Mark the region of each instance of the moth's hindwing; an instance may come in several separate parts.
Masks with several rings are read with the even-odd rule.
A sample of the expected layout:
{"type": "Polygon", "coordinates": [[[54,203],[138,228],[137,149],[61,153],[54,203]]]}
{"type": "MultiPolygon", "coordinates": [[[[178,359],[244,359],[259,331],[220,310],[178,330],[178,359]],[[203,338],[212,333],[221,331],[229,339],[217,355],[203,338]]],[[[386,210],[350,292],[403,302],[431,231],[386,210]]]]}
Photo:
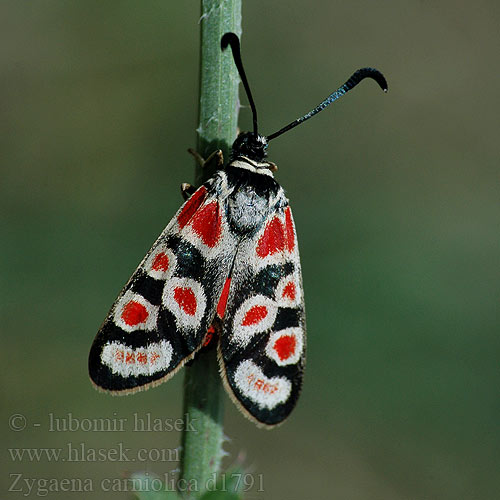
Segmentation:
{"type": "Polygon", "coordinates": [[[258,424],[273,426],[283,421],[294,408],[300,392],[305,361],[306,336],[302,281],[296,234],[292,214],[283,190],[279,187],[275,207],[271,206],[267,217],[259,230],[250,238],[243,239],[238,248],[232,271],[226,308],[223,320],[223,331],[219,343],[219,359],[226,388],[229,394],[243,413],[258,424]]]}
{"type": "Polygon", "coordinates": [[[111,392],[124,393],[133,392],[159,383],[169,378],[201,347],[216,311],[217,304],[236,252],[236,241],[228,228],[222,203],[225,191],[225,176],[216,174],[187,200],[162,233],[123,289],[100,329],[91,348],[89,359],[89,370],[91,379],[98,388],[111,392]]]}

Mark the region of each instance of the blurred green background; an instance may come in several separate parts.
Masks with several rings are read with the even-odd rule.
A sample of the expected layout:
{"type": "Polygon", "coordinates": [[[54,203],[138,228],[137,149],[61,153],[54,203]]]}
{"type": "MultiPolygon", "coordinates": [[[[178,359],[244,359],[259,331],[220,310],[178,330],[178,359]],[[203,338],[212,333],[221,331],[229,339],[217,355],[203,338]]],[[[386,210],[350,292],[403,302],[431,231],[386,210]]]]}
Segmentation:
{"type": "MultiPolygon", "coordinates": [[[[242,456],[256,481],[247,498],[286,499],[334,498],[352,500],[493,499],[499,496],[499,359],[500,254],[499,171],[500,5],[493,1],[349,1],[245,1],[243,8],[243,55],[259,113],[261,131],[269,134],[310,109],[361,66],[374,66],[386,73],[390,92],[384,96],[373,82],[365,82],[326,112],[272,143],[269,158],[280,166],[277,176],[291,200],[299,235],[307,309],[309,345],[305,385],[298,407],[286,424],[270,432],[259,430],[226,399],[227,466],[242,456]]],[[[181,434],[126,432],[50,432],[49,417],[132,418],[134,413],[176,419],[182,412],[182,373],[160,388],[121,399],[96,393],[87,377],[87,356],[91,342],[116,295],[181,202],[178,185],[194,178],[193,162],[185,150],[194,146],[197,122],[199,2],[65,2],[1,2],[0,96],[1,218],[2,442],[8,447],[85,447],[176,448],[181,434]],[[15,413],[26,417],[26,429],[17,433],[9,427],[9,417],[15,413]]],[[[103,492],[99,481],[141,469],[160,474],[176,469],[175,462],[14,461],[4,449],[1,480],[6,492],[15,478],[92,478],[94,493],[49,493],[48,498],[129,498],[129,492],[103,492]]],[[[241,127],[246,130],[252,121],[247,107],[240,114],[241,127]]],[[[2,493],[2,498],[21,498],[29,489],[20,483],[21,492],[2,493]]]]}

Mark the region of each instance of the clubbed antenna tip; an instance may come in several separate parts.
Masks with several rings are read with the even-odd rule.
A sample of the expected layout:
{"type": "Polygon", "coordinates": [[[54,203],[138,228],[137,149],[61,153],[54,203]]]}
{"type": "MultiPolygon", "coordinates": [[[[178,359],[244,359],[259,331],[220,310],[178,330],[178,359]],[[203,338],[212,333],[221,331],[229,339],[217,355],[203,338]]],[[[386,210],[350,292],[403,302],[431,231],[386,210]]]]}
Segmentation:
{"type": "Polygon", "coordinates": [[[278,131],[272,134],[267,137],[268,141],[273,139],[302,123],[318,113],[352,89],[362,81],[363,79],[368,78],[375,80],[383,91],[387,93],[388,87],[387,82],[383,74],[376,69],[367,67],[357,70],[344,84],[331,94],[316,107],[308,113],[292,122],[278,131]]]}

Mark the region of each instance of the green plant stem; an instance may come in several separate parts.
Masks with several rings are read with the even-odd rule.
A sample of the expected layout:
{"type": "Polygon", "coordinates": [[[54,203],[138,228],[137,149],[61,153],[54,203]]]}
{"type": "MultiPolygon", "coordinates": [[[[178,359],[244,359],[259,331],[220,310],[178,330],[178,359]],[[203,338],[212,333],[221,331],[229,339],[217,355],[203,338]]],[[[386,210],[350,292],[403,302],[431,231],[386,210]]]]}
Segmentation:
{"type": "MultiPolygon", "coordinates": [[[[238,98],[238,90],[239,78],[229,50],[222,54],[220,41],[223,34],[230,31],[241,35],[241,0],[202,0],[200,59],[200,74],[199,119],[197,150],[206,159],[214,150],[221,149],[227,162],[231,145],[236,136],[239,105],[238,98]]],[[[199,496],[219,470],[222,456],[223,430],[223,392],[215,349],[211,349],[198,355],[191,366],[186,368],[184,387],[184,408],[185,418],[192,420],[195,430],[185,430],[182,437],[181,476],[183,490],[187,488],[193,498],[199,496]]],[[[196,187],[205,181],[213,172],[198,166],[195,173],[196,187]]]]}
{"type": "MultiPolygon", "coordinates": [[[[221,52],[220,40],[225,33],[231,31],[241,36],[241,0],[202,0],[200,65],[199,121],[197,147],[200,154],[206,159],[214,150],[221,149],[227,162],[231,146],[236,137],[239,106],[238,92],[239,76],[230,51],[221,52]]],[[[195,179],[197,187],[214,173],[212,171],[204,171],[197,165],[195,179]]]]}

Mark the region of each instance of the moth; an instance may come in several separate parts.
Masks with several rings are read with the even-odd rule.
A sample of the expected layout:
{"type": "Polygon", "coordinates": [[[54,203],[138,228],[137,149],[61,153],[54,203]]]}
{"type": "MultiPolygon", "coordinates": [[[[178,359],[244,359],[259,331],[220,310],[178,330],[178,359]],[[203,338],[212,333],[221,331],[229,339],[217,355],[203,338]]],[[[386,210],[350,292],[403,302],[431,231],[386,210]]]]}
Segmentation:
{"type": "MultiPolygon", "coordinates": [[[[243,413],[259,425],[270,427],[282,422],[295,407],[301,389],[305,359],[306,336],[304,298],[296,230],[289,202],[282,187],[273,179],[276,165],[266,159],[269,141],[309,119],[368,77],[374,79],[387,92],[387,81],[377,69],[365,68],[356,71],[349,80],[308,113],[267,137],[258,133],[256,109],[241,60],[239,40],[235,34],[226,32],[221,41],[222,49],[230,48],[253,113],[253,131],[240,134],[233,144],[229,162],[196,190],[184,185],[187,199],[157,239],[121,292],[97,334],[90,351],[89,360],[90,377],[97,388],[115,394],[128,394],[154,386],[170,378],[203,347],[216,344],[221,374],[227,392],[243,413]]],[[[212,155],[222,167],[221,152],[212,155]]]]}

